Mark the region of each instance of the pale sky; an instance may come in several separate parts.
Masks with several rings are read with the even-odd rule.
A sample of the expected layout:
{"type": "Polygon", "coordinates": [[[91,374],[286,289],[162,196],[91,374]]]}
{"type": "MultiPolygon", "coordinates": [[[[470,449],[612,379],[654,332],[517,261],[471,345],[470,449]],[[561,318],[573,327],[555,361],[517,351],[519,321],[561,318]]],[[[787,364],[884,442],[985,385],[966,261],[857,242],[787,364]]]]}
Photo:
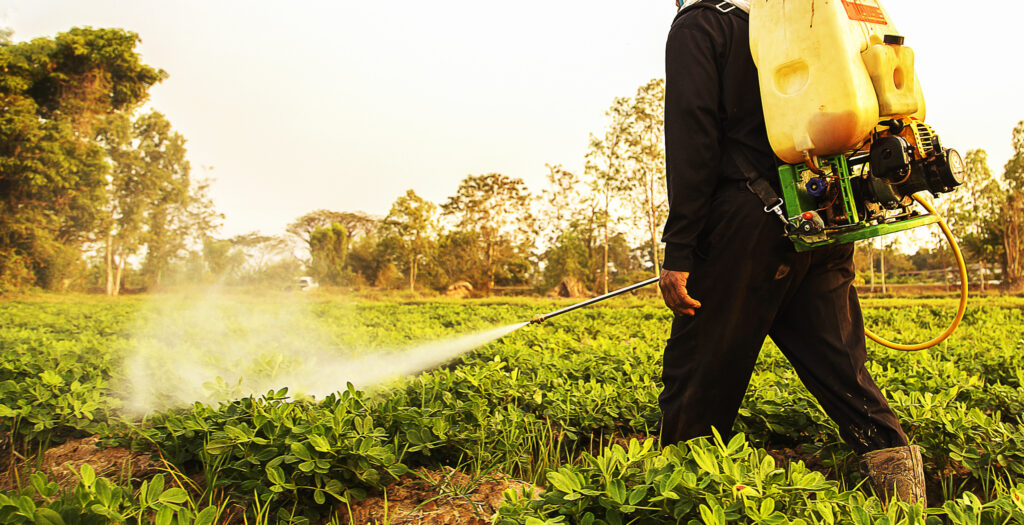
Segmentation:
{"type": "MultiPolygon", "coordinates": [[[[14,28],[16,41],[56,34],[73,26],[120,27],[139,33],[144,62],[169,72],[169,79],[152,89],[152,107],[164,113],[187,140],[194,174],[214,176],[213,199],[225,217],[223,236],[256,230],[279,234],[292,219],[317,208],[385,214],[396,197],[411,189],[436,203],[444,202],[466,175],[496,172],[523,178],[535,193],[545,188],[546,162],[581,171],[589,134],[603,131],[603,113],[615,96],[630,96],[646,80],[663,76],[664,42],[675,8],[672,0],[649,0],[569,2],[562,0],[394,2],[344,0],[284,2],[200,0],[0,0],[0,25],[14,28]]],[[[885,5],[917,56],[917,67],[929,106],[928,117],[948,148],[988,150],[992,167],[999,173],[1010,154],[1010,133],[1024,115],[1024,74],[1019,66],[1024,3],[1002,0],[981,4],[950,0],[886,0],[885,5]]]]}

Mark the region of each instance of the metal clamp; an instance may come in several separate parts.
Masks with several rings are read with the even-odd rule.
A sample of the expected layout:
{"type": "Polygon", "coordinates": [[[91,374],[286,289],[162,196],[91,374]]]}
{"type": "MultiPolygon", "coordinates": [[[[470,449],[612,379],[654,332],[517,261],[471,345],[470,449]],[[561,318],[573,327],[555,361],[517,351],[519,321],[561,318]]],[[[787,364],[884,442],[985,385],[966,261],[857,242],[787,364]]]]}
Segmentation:
{"type": "Polygon", "coordinates": [[[736,6],[727,1],[723,1],[715,6],[719,11],[723,13],[727,13],[737,8],[736,6]],[[727,8],[723,8],[723,6],[728,6],[727,8]]]}
{"type": "Polygon", "coordinates": [[[774,213],[782,222],[784,226],[784,236],[789,237],[791,233],[791,229],[794,225],[786,217],[782,210],[784,203],[783,199],[779,198],[777,202],[774,206],[766,206],[763,210],[767,213],[774,213]]]}
{"type": "Polygon", "coordinates": [[[779,198],[777,202],[772,206],[766,206],[763,210],[767,213],[774,213],[783,223],[788,225],[789,221],[786,217],[782,210],[784,203],[783,199],[779,198]]]}

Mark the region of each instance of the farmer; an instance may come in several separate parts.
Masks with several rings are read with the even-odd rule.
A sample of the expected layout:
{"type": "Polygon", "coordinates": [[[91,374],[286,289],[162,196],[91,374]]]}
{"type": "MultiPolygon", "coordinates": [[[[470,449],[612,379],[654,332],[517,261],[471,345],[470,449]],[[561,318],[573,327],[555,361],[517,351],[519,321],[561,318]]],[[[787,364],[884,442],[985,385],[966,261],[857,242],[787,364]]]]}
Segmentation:
{"type": "Polygon", "coordinates": [[[767,138],[757,74],[748,43],[749,0],[676,0],[680,10],[671,27],[667,43],[665,122],[669,214],[662,239],[667,247],[660,284],[665,303],[676,314],[664,354],[661,440],[667,445],[710,434],[712,427],[729,434],[766,335],[772,338],[838,428],[842,439],[861,456],[861,465],[880,497],[924,502],[925,489],[919,447],[912,447],[892,410],[865,367],[866,349],[862,314],[854,286],[853,244],[842,244],[800,254],[783,235],[783,224],[775,214],[765,212],[764,200],[755,192],[766,183],[779,195],[776,160],[767,138]]]}

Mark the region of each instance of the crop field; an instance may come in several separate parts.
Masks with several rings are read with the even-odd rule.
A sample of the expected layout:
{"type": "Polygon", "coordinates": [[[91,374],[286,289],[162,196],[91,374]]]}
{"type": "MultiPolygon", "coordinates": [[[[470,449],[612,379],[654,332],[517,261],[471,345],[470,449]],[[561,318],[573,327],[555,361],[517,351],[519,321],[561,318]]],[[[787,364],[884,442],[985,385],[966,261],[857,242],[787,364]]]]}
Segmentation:
{"type": "MultiPolygon", "coordinates": [[[[1024,300],[997,298],[974,301],[959,332],[948,342],[928,353],[904,354],[872,346],[870,372],[885,391],[912,441],[924,447],[930,509],[898,503],[883,507],[862,481],[855,457],[777,349],[767,342],[731,438],[700,439],[680,446],[662,447],[656,442],[661,354],[671,315],[653,300],[632,299],[566,315],[539,326],[525,327],[429,372],[357,388],[363,372],[337,373],[337,393],[313,400],[292,384],[237,399],[244,385],[219,377],[196,377],[197,361],[216,362],[237,340],[250,338],[243,325],[210,331],[214,319],[168,338],[180,345],[147,349],[157,372],[139,376],[132,360],[148,333],[174,323],[175,309],[150,309],[146,299],[120,301],[0,302],[0,428],[6,434],[0,459],[0,523],[497,523],[501,524],[810,523],[1024,523],[1024,518],[1024,300]],[[205,391],[205,403],[184,404],[175,391],[205,391]],[[148,388],[144,407],[134,406],[139,388],[148,388]]],[[[398,304],[380,303],[350,304],[315,298],[304,306],[302,322],[271,326],[253,342],[243,372],[288,383],[314,373],[295,368],[304,344],[374,353],[520,322],[552,307],[550,302],[398,304]]],[[[908,341],[924,340],[944,328],[955,307],[950,300],[867,300],[866,322],[883,336],[908,341]]],[[[280,299],[245,297],[246,311],[263,320],[280,304],[280,299]]],[[[386,359],[402,361],[402,353],[388,353],[386,359]]]]}

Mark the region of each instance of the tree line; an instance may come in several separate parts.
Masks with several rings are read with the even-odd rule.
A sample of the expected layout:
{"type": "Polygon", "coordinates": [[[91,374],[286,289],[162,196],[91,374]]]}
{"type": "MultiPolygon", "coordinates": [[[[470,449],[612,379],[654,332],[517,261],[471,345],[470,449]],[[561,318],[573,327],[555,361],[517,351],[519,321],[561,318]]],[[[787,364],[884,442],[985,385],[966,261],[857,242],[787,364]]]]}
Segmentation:
{"type": "MultiPolygon", "coordinates": [[[[581,291],[600,292],[656,274],[661,253],[657,233],[665,215],[663,149],[659,140],[663,123],[657,119],[662,85],[657,79],[641,87],[635,98],[618,98],[607,112],[608,126],[602,137],[592,137],[582,176],[556,166],[548,166],[547,189],[532,197],[522,181],[495,174],[466,177],[454,195],[439,207],[410,191],[395,201],[388,216],[378,219],[362,214],[320,210],[301,217],[289,226],[288,232],[305,243],[310,259],[304,265],[314,276],[329,284],[361,284],[392,288],[440,288],[462,279],[481,290],[511,286],[528,286],[543,293],[565,282],[578,283],[581,291]]],[[[978,148],[965,154],[965,186],[937,200],[938,208],[954,232],[968,261],[971,281],[984,291],[994,282],[1011,291],[1024,289],[1024,251],[1020,238],[1024,216],[1024,120],[1012,132],[1013,155],[999,176],[989,167],[986,152],[978,148]]],[[[952,253],[937,228],[931,229],[932,239],[911,252],[899,244],[907,237],[889,236],[859,243],[855,260],[860,281],[872,291],[884,291],[893,283],[949,283],[959,279],[952,253]]]]}
{"type": "Polygon", "coordinates": [[[966,175],[965,185],[946,199],[941,209],[967,256],[978,263],[975,278],[983,287],[995,268],[999,269],[1006,287],[1014,291],[1024,290],[1024,185],[1024,121],[1020,121],[1011,134],[1013,155],[1004,166],[1001,174],[994,172],[989,165],[987,152],[982,149],[971,150],[965,155],[966,175]]]}
{"type": "Polygon", "coordinates": [[[91,272],[85,253],[100,253],[104,264],[98,265],[106,293],[117,294],[129,260],[140,258],[138,273],[148,286],[157,286],[181,251],[215,229],[218,218],[206,193],[206,185],[192,178],[183,139],[161,113],[140,111],[151,87],[168,76],[165,72],[142,63],[135,49],[139,39],[136,34],[118,29],[75,28],[54,37],[13,44],[9,29],[0,35],[0,292],[29,287],[62,290],[83,286],[91,272]]]}
{"type": "MultiPolygon", "coordinates": [[[[396,199],[387,215],[378,218],[361,212],[318,210],[304,215],[288,225],[286,237],[264,237],[252,234],[215,242],[221,256],[234,261],[228,274],[238,283],[282,276],[282,269],[307,272],[324,284],[441,290],[461,282],[484,294],[499,288],[544,292],[562,285],[572,295],[603,291],[658,273],[662,252],[658,229],[668,213],[664,181],[663,112],[664,80],[655,79],[639,87],[634,97],[616,98],[607,112],[607,128],[601,136],[591,136],[582,174],[554,165],[547,166],[547,188],[533,193],[521,179],[495,173],[468,175],[444,203],[431,203],[411,190],[396,199]],[[253,261],[279,261],[269,265],[253,261]]],[[[206,249],[206,257],[217,256],[206,249]]]]}
{"type": "Polygon", "coordinates": [[[204,282],[286,284],[306,273],[327,284],[441,289],[462,281],[483,292],[496,288],[549,288],[567,280],[580,289],[603,291],[616,284],[657,271],[661,253],[656,232],[666,213],[663,178],[663,80],[653,80],[640,87],[635,96],[616,99],[608,112],[608,128],[602,137],[592,137],[583,174],[549,165],[549,188],[534,194],[522,180],[496,173],[467,176],[445,203],[429,203],[411,190],[396,200],[387,216],[379,217],[360,212],[316,210],[294,220],[283,235],[246,234],[224,239],[216,235],[221,219],[208,197],[208,183],[191,175],[184,138],[159,111],[141,111],[151,87],[167,77],[166,72],[143,63],[135,50],[139,35],[119,29],[74,28],[55,37],[15,43],[9,30],[0,35],[0,97],[5,111],[0,126],[0,292],[35,287],[52,290],[99,289],[110,295],[169,284],[204,282]]]}
{"type": "MultiPolygon", "coordinates": [[[[327,285],[443,290],[457,283],[483,293],[501,289],[545,292],[560,286],[570,293],[600,293],[658,273],[662,254],[659,230],[667,215],[663,133],[664,80],[654,79],[640,86],[633,96],[616,98],[607,111],[604,131],[591,136],[581,173],[549,164],[546,188],[534,192],[520,179],[496,173],[465,176],[452,196],[437,204],[410,190],[396,199],[384,217],[354,211],[314,210],[292,221],[281,236],[254,232],[223,239],[216,234],[221,220],[207,195],[208,182],[192,176],[184,139],[158,111],[140,111],[150,88],[168,75],[141,62],[134,49],[139,36],[120,29],[75,28],[54,37],[13,44],[10,32],[0,34],[0,196],[0,293],[32,286],[53,290],[92,289],[116,296],[123,289],[150,290],[165,284],[223,283],[287,286],[306,274],[327,285]]],[[[1024,121],[1013,132],[1014,155],[999,176],[990,169],[983,149],[968,152],[966,187],[938,201],[981,277],[997,269],[1013,289],[1024,285],[1021,232],[1024,219],[1024,121]]],[[[952,263],[939,239],[912,256],[900,254],[890,241],[862,245],[857,257],[862,280],[897,271],[940,269],[952,263]]]]}

